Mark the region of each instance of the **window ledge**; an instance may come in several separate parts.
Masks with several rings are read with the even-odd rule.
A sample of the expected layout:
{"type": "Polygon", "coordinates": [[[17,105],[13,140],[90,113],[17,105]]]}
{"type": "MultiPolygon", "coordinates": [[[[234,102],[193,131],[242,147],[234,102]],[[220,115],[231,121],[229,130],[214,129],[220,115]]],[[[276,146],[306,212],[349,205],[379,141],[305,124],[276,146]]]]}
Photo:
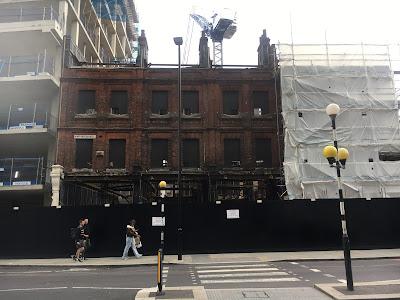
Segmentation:
{"type": "Polygon", "coordinates": [[[75,114],[75,119],[92,119],[97,117],[97,113],[92,113],[94,114],[75,114]]]}
{"type": "Polygon", "coordinates": [[[182,116],[182,119],[201,119],[202,117],[203,116],[199,113],[196,113],[188,115],[182,114],[181,118],[182,116]]]}
{"type": "Polygon", "coordinates": [[[123,174],[127,173],[127,170],[124,168],[107,168],[105,171],[108,173],[114,173],[123,174]]]}
{"type": "Polygon", "coordinates": [[[111,112],[108,116],[108,118],[119,119],[128,119],[129,117],[129,115],[127,114],[111,114],[111,112]]]}
{"type": "Polygon", "coordinates": [[[273,119],[274,115],[273,117],[273,114],[272,114],[268,113],[270,114],[265,114],[258,116],[252,115],[252,119],[258,120],[259,119],[264,120],[262,119],[266,119],[270,120],[273,119]]]}
{"type": "Polygon", "coordinates": [[[232,115],[224,114],[223,113],[218,116],[222,119],[240,119],[244,116],[240,114],[234,115],[232,115]]]}
{"type": "Polygon", "coordinates": [[[93,169],[87,168],[73,168],[72,171],[72,173],[93,173],[94,171],[93,169]]]}
{"type": "Polygon", "coordinates": [[[163,115],[151,113],[149,116],[150,119],[167,119],[171,118],[171,114],[169,113],[163,115]]]}

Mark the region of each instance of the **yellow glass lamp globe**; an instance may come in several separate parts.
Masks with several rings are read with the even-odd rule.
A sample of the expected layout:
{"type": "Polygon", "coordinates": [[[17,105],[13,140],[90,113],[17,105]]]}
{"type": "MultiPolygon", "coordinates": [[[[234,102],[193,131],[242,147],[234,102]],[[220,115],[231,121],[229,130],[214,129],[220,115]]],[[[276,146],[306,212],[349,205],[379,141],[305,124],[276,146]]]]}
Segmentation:
{"type": "Polygon", "coordinates": [[[338,159],[341,160],[347,160],[347,159],[349,156],[349,151],[345,148],[339,148],[338,151],[338,159]]]}
{"type": "Polygon", "coordinates": [[[159,186],[160,188],[165,189],[167,184],[166,183],[165,181],[160,181],[159,186]]]}
{"type": "Polygon", "coordinates": [[[336,158],[337,154],[337,149],[333,146],[329,145],[329,146],[324,147],[323,152],[323,156],[326,158],[336,158]]]}

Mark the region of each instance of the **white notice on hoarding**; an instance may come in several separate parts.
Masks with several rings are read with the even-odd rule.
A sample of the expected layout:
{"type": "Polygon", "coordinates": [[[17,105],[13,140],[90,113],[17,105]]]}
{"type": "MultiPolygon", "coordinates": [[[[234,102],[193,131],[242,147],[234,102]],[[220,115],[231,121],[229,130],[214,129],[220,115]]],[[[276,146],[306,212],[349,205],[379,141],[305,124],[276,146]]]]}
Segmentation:
{"type": "Polygon", "coordinates": [[[12,185],[14,186],[18,186],[31,185],[31,181],[15,181],[17,182],[13,182],[12,185]]]}
{"type": "Polygon", "coordinates": [[[237,219],[241,218],[239,216],[239,209],[229,209],[231,210],[226,210],[227,219],[237,219]]]}
{"type": "Polygon", "coordinates": [[[152,226],[165,226],[165,217],[152,217],[152,226]]]}

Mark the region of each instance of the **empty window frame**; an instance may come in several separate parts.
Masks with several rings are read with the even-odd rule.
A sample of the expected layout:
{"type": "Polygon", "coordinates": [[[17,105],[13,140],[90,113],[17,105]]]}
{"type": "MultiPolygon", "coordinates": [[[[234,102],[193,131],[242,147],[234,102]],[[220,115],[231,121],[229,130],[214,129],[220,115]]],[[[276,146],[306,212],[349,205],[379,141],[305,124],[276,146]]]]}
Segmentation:
{"type": "Polygon", "coordinates": [[[241,157],[240,148],[240,139],[224,139],[224,166],[227,167],[240,166],[241,157]]]}
{"type": "Polygon", "coordinates": [[[77,113],[80,114],[93,114],[96,112],[95,107],[95,94],[96,94],[95,90],[80,90],[79,93],[77,109],[77,113]]]}
{"type": "Polygon", "coordinates": [[[198,91],[183,91],[182,98],[182,106],[183,114],[185,115],[198,114],[199,112],[199,95],[198,91]]]}
{"type": "Polygon", "coordinates": [[[150,162],[151,168],[159,168],[163,167],[163,160],[169,161],[168,160],[168,139],[152,139],[151,142],[150,158],[150,162]]]}
{"type": "Polygon", "coordinates": [[[268,105],[268,92],[264,91],[253,91],[252,95],[253,111],[253,115],[255,116],[259,116],[267,114],[269,112],[268,105]]]}
{"type": "Polygon", "coordinates": [[[166,91],[154,91],[153,90],[152,95],[151,112],[154,114],[164,115],[168,113],[168,92],[166,91]]]}
{"type": "Polygon", "coordinates": [[[92,169],[92,159],[93,143],[93,139],[76,139],[75,163],[75,167],[79,169],[86,168],[92,169]]]}
{"type": "Polygon", "coordinates": [[[109,168],[120,169],[124,169],[125,167],[125,162],[126,144],[126,140],[124,139],[110,139],[109,142],[109,168]]]}
{"type": "Polygon", "coordinates": [[[237,91],[224,91],[223,94],[223,113],[227,115],[238,115],[239,111],[239,92],[237,91]]]}
{"type": "Polygon", "coordinates": [[[182,163],[183,167],[190,168],[196,168],[200,167],[199,144],[199,140],[197,139],[184,139],[182,142],[182,163]]]}
{"type": "Polygon", "coordinates": [[[128,112],[128,92],[126,91],[112,91],[111,94],[110,104],[111,114],[121,115],[123,114],[127,114],[128,112]]]}
{"type": "Polygon", "coordinates": [[[255,157],[256,163],[258,166],[267,167],[272,167],[272,154],[271,143],[271,139],[265,138],[258,138],[256,139],[255,140],[255,157]]]}

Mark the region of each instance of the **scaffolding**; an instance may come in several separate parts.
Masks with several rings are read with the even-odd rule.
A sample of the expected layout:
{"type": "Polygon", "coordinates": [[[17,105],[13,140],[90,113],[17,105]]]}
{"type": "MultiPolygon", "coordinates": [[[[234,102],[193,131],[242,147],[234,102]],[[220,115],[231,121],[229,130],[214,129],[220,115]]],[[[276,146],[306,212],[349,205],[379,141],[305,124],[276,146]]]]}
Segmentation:
{"type": "Polygon", "coordinates": [[[280,59],[282,104],[282,113],[284,121],[285,137],[284,169],[287,191],[290,199],[338,198],[338,193],[335,169],[330,167],[322,156],[323,147],[332,143],[331,121],[324,111],[329,103],[335,103],[342,107],[336,121],[339,146],[349,148],[350,156],[342,175],[344,187],[344,197],[349,198],[379,198],[400,196],[400,162],[393,159],[400,151],[400,142],[398,110],[391,59],[388,45],[333,45],[323,44],[317,45],[279,44],[280,59]]]}

